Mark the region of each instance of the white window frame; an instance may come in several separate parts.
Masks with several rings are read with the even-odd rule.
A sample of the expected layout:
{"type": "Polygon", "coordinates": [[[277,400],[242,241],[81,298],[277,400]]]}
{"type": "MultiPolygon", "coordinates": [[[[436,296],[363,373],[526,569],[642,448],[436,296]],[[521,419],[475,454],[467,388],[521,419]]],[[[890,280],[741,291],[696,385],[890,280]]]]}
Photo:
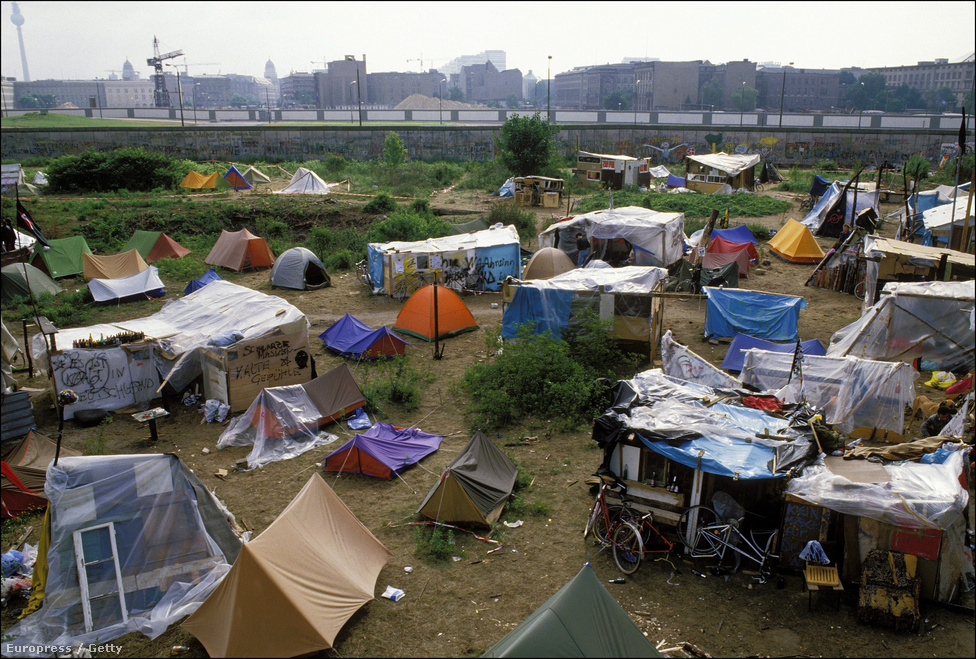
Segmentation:
{"type": "Polygon", "coordinates": [[[91,601],[89,597],[89,587],[86,566],[108,561],[107,559],[85,563],[84,547],[82,538],[83,534],[104,528],[108,528],[111,547],[111,559],[113,563],[117,588],[117,593],[109,593],[101,597],[117,594],[119,599],[122,623],[128,622],[128,617],[117,546],[114,522],[92,526],[74,531],[73,536],[79,585],[81,590],[86,632],[95,631],[91,608],[91,601]]]}

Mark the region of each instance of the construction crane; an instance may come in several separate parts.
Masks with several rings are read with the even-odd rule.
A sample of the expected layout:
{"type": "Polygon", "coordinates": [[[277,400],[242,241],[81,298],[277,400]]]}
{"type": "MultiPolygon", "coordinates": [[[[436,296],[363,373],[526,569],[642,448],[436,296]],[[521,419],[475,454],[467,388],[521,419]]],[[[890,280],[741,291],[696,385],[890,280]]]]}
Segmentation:
{"type": "MultiPolygon", "coordinates": [[[[412,62],[418,62],[420,66],[421,71],[424,71],[424,65],[423,67],[424,58],[422,54],[420,58],[408,59],[406,61],[408,64],[412,62]]],[[[443,58],[436,59],[432,58],[427,58],[428,64],[433,67],[435,61],[444,61],[443,58]]]]}
{"type": "Polygon", "coordinates": [[[184,55],[183,50],[177,50],[161,54],[159,52],[159,44],[158,40],[154,35],[153,46],[154,57],[147,59],[147,64],[154,67],[155,72],[154,76],[154,107],[169,107],[170,103],[169,96],[166,90],[165,79],[163,73],[163,61],[184,55]]]}

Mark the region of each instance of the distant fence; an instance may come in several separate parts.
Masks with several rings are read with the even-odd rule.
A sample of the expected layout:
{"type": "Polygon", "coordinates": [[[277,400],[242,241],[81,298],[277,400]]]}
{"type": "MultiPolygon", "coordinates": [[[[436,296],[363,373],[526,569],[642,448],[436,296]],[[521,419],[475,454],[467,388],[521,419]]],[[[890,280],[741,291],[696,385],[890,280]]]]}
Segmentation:
{"type": "MultiPolygon", "coordinates": [[[[41,129],[5,128],[0,136],[3,157],[9,159],[76,154],[90,148],[102,150],[126,147],[141,147],[191,160],[223,159],[308,160],[335,154],[360,160],[381,157],[386,134],[396,130],[412,159],[490,160],[496,154],[495,139],[506,118],[518,113],[510,110],[444,110],[443,115],[437,110],[363,110],[363,126],[359,126],[358,110],[272,110],[270,121],[266,110],[197,110],[184,110],[184,126],[41,129]]],[[[599,153],[650,156],[655,164],[677,162],[690,152],[703,153],[719,150],[760,154],[779,166],[812,165],[823,159],[846,165],[858,160],[865,164],[898,163],[917,153],[934,162],[953,149],[962,117],[941,115],[827,114],[783,114],[774,113],[566,111],[552,110],[553,121],[562,127],[557,139],[562,152],[570,157],[579,149],[599,153]]],[[[180,109],[137,108],[63,111],[72,114],[95,117],[180,121],[180,109]]],[[[970,117],[967,132],[974,134],[970,117]]]]}

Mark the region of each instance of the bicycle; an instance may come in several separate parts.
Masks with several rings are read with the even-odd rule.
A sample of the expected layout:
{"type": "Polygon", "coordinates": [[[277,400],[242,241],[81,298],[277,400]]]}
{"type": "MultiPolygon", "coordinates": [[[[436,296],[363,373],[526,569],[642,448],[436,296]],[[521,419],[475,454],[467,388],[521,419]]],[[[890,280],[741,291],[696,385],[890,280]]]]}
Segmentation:
{"type": "Polygon", "coordinates": [[[373,285],[369,270],[369,266],[367,258],[356,263],[355,267],[357,272],[358,279],[372,291],[373,285]]]}
{"type": "Polygon", "coordinates": [[[753,191],[756,193],[763,193],[765,188],[763,183],[756,179],[754,183],[754,187],[753,191]]]}
{"type": "Polygon", "coordinates": [[[677,534],[691,558],[717,558],[720,567],[728,556],[735,560],[731,568],[732,574],[739,570],[742,556],[758,564],[758,576],[753,578],[764,584],[773,572],[768,560],[778,558],[773,552],[778,536],[778,530],[750,530],[745,534],[741,528],[745,517],[745,510],[731,497],[723,492],[717,492],[712,499],[713,506],[721,510],[723,515],[707,505],[695,505],[685,510],[677,523],[677,534]],[[689,537],[690,528],[695,528],[694,537],[689,537]]]}
{"type": "Polygon", "coordinates": [[[657,554],[671,555],[675,544],[662,535],[653,524],[653,516],[651,512],[641,515],[630,508],[631,501],[626,497],[626,486],[615,478],[601,476],[600,488],[584,532],[584,538],[592,531],[598,542],[602,545],[601,550],[611,548],[616,566],[625,574],[629,575],[635,573],[646,555],[657,554]],[[620,490],[621,506],[611,506],[606,499],[607,488],[620,490]]]}
{"type": "Polygon", "coordinates": [[[818,198],[811,194],[808,194],[800,203],[800,209],[808,211],[812,210],[818,200],[818,198]]]}

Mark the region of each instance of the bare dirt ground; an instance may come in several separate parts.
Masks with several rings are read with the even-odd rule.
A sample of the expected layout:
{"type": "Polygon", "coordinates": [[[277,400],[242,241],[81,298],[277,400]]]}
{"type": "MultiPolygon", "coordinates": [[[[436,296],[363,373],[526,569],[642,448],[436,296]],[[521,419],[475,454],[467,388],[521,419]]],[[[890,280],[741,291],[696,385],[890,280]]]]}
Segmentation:
{"type": "MultiPolygon", "coordinates": [[[[500,295],[488,294],[464,298],[482,329],[447,340],[443,360],[433,361],[430,346],[414,340],[408,350],[412,363],[430,376],[419,410],[407,413],[391,408],[381,420],[447,435],[439,450],[403,474],[403,480],[385,481],[365,476],[325,474],[327,483],[395,556],[379,575],[375,599],[356,613],[324,656],[423,657],[477,656],[516,626],[589,562],[608,589],[653,643],[665,648],[690,642],[714,656],[969,657],[976,655],[972,593],[968,596],[969,613],[923,603],[924,626],[920,636],[856,622],[857,587],[848,588],[839,613],[826,601],[815,600],[811,613],[800,575],[785,573],[782,589],[775,582],[759,584],[746,574],[700,578],[680,561],[681,574],[673,574],[668,562],[647,563],[623,584],[606,583],[619,574],[609,557],[581,535],[593,499],[584,480],[596,470],[601,458],[588,426],[569,433],[556,431],[545,419],[491,437],[534,481],[522,494],[529,503],[545,503],[546,514],[503,514],[503,521],[525,520],[520,528],[503,527],[503,548],[488,555],[493,546],[462,534],[456,538],[455,560],[436,563],[418,555],[414,527],[399,525],[418,519],[414,513],[438,475],[470,437],[462,412],[464,396],[458,385],[466,367],[487,358],[484,329],[501,325],[500,295]],[[407,591],[398,603],[377,596],[388,584],[407,591]]],[[[180,456],[235,515],[258,533],[268,526],[312,475],[329,452],[352,435],[344,424],[328,428],[341,438],[335,444],[249,472],[234,472],[232,466],[250,451],[246,448],[214,449],[223,424],[203,424],[196,408],[181,408],[159,423],[160,442],[154,447],[127,414],[117,414],[103,435],[110,452],[172,452],[180,456]],[[213,476],[220,467],[231,472],[225,481],[213,476]]],[[[371,326],[392,325],[403,304],[384,296],[370,296],[352,273],[333,275],[333,287],[313,292],[273,291],[305,311],[312,325],[309,331],[319,374],[338,363],[315,337],[348,311],[371,326]]],[[[800,315],[800,337],[828,343],[832,333],[858,317],[860,302],[851,296],[803,286],[814,266],[791,265],[767,256],[741,287],[805,297],[809,305],[800,315]]],[[[718,366],[728,345],[703,342],[705,301],[668,299],[663,324],[683,343],[718,366]]],[[[134,633],[117,640],[125,657],[166,657],[178,644],[190,648],[183,656],[206,657],[204,648],[176,625],[154,641],[134,633]]],[[[493,201],[485,195],[447,193],[435,196],[432,207],[459,212],[485,212],[493,201]]],[[[34,401],[41,432],[55,438],[58,422],[46,393],[34,401]]],[[[65,444],[81,449],[94,431],[67,423],[65,444]]],[[[271,294],[267,271],[245,275],[233,281],[271,294]]],[[[795,204],[791,214],[746,220],[777,228],[800,212],[795,204]]],[[[40,388],[45,383],[37,378],[23,384],[40,388]]],[[[4,613],[4,628],[11,623],[9,607],[4,613]]],[[[550,212],[538,212],[540,228],[550,212]]],[[[364,366],[353,366],[358,378],[364,366]]]]}

